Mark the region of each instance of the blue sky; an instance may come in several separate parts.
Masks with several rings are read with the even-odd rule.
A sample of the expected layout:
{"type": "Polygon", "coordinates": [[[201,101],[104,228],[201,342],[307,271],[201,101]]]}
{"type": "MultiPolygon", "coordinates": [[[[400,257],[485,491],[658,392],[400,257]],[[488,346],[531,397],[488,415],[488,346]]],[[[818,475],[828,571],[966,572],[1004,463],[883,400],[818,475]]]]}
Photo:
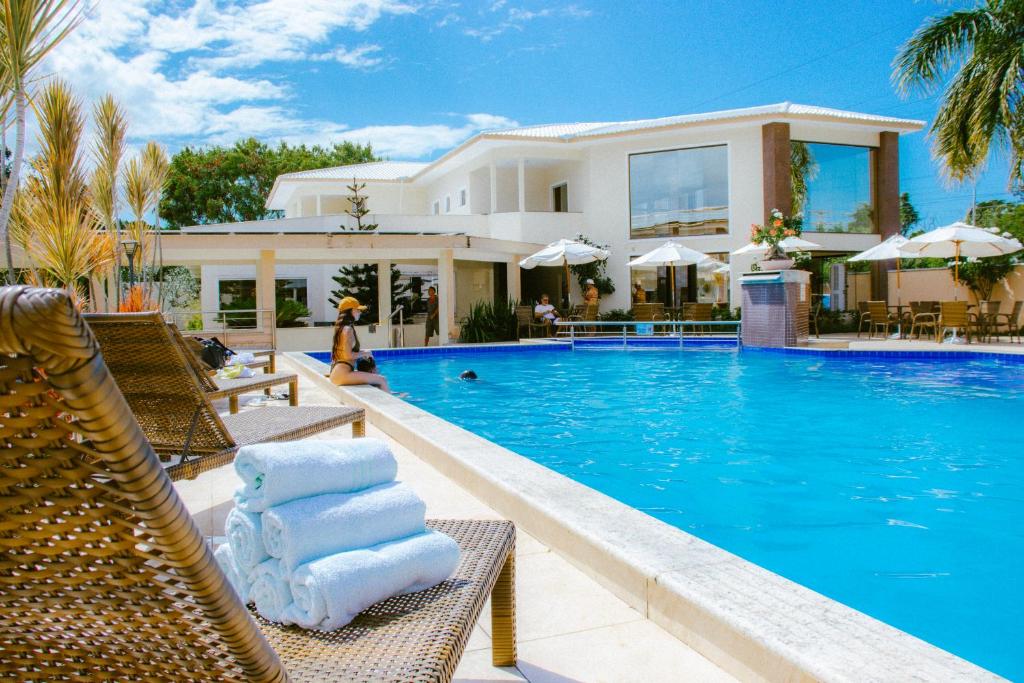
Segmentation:
{"type": "MultiPolygon", "coordinates": [[[[49,69],[69,79],[87,100],[111,91],[130,111],[133,145],[154,138],[174,151],[186,144],[229,143],[248,134],[270,141],[325,143],[343,139],[372,142],[378,151],[394,159],[432,159],[481,129],[519,124],[646,118],[789,101],[932,121],[937,107],[937,97],[900,99],[890,86],[890,64],[896,50],[927,17],[966,3],[928,0],[795,1],[709,0],[619,2],[507,0],[465,3],[442,0],[218,0],[175,0],[171,2],[101,0],[90,17],[49,59],[49,69]]],[[[928,138],[922,132],[901,139],[902,184],[930,228],[962,217],[971,204],[972,187],[946,188],[931,157],[928,138]]],[[[977,183],[978,199],[1006,198],[1006,159],[995,159],[977,183]]]]}

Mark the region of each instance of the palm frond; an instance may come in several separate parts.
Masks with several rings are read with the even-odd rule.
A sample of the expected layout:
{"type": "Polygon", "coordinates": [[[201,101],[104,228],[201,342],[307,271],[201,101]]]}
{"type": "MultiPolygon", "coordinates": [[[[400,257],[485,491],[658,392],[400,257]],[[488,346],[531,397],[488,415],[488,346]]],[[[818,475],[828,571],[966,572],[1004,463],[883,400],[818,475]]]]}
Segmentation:
{"type": "Polygon", "coordinates": [[[127,116],[111,95],[107,94],[93,106],[93,115],[96,131],[96,137],[93,143],[93,154],[95,166],[91,184],[94,207],[102,218],[104,224],[108,230],[113,230],[118,212],[118,198],[117,185],[122,159],[126,148],[127,126],[127,116]]]}
{"type": "Polygon", "coordinates": [[[900,49],[893,62],[893,83],[900,93],[907,94],[916,90],[929,94],[937,88],[942,77],[975,42],[980,34],[990,29],[992,18],[986,9],[978,8],[971,10],[958,11],[944,16],[930,19],[900,49]]]}
{"type": "Polygon", "coordinates": [[[86,4],[80,0],[0,0],[0,62],[12,89],[24,89],[35,67],[84,19],[86,4]]]}

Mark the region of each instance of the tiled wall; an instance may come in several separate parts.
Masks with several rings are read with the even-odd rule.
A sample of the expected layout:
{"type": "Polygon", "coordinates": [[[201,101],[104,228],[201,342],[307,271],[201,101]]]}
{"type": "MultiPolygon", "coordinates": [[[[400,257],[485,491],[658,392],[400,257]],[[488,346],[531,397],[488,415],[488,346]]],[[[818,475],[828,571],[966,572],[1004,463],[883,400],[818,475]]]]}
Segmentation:
{"type": "Polygon", "coordinates": [[[744,283],[742,309],[743,315],[742,336],[744,346],[777,348],[807,344],[808,334],[809,298],[806,291],[807,284],[792,282],[744,283]]]}

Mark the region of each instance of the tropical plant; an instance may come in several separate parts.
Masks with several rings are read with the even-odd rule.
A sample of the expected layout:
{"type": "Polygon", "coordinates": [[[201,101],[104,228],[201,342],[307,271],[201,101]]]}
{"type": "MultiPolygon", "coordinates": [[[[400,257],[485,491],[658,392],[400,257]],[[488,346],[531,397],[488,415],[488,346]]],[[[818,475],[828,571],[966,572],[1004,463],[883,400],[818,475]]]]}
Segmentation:
{"type": "MultiPolygon", "coordinates": [[[[570,270],[577,278],[581,290],[586,290],[586,279],[593,279],[599,294],[603,296],[613,294],[615,290],[614,282],[606,274],[607,261],[599,260],[590,263],[570,266],[570,270]]],[[[608,245],[601,245],[594,242],[582,234],[578,234],[575,241],[605,250],[609,249],[608,245]]]]}
{"type": "Polygon", "coordinates": [[[275,308],[276,312],[276,327],[291,327],[302,326],[305,324],[298,321],[299,318],[308,317],[311,313],[309,309],[305,305],[298,301],[293,299],[277,299],[275,308]]]}
{"type": "Polygon", "coordinates": [[[334,144],[330,147],[280,144],[274,148],[253,138],[247,138],[227,147],[218,146],[203,148],[185,147],[172,157],[159,212],[170,227],[253,220],[279,217],[281,212],[266,209],[266,200],[277,177],[287,173],[373,161],[377,159],[370,146],[344,142],[334,144]]]}
{"type": "Polygon", "coordinates": [[[346,188],[352,193],[348,196],[349,204],[349,208],[344,212],[348,215],[355,218],[357,225],[356,229],[360,231],[372,231],[378,228],[378,224],[363,224],[362,219],[369,213],[369,209],[367,205],[367,197],[360,194],[361,190],[365,189],[366,183],[359,183],[353,177],[353,183],[346,188]]]}
{"type": "Polygon", "coordinates": [[[144,287],[140,283],[129,287],[118,307],[118,312],[122,313],[151,311],[155,309],[156,305],[149,297],[144,287]]]}
{"type": "MultiPolygon", "coordinates": [[[[125,151],[127,132],[127,116],[109,93],[93,106],[93,117],[96,134],[93,147],[94,169],[90,185],[90,195],[93,208],[113,245],[115,257],[120,244],[119,197],[119,182],[121,163],[125,151]]],[[[119,308],[121,292],[120,269],[115,267],[111,271],[115,287],[115,309],[119,308]]]]}
{"type": "Polygon", "coordinates": [[[900,195],[900,205],[899,212],[900,216],[901,232],[902,236],[908,236],[920,220],[920,217],[916,209],[912,204],[910,200],[909,193],[905,192],[900,195]]]}
{"type": "Polygon", "coordinates": [[[97,230],[101,222],[91,203],[81,148],[84,119],[81,105],[65,82],[56,79],[44,87],[35,104],[40,118],[39,153],[31,162],[33,173],[16,195],[11,225],[11,238],[23,249],[31,264],[30,279],[32,283],[65,288],[81,306],[89,299],[85,288],[92,275],[105,269],[115,258],[114,246],[107,233],[97,230]]]}
{"type": "Polygon", "coordinates": [[[808,193],[808,183],[817,176],[819,167],[814,158],[808,143],[800,141],[792,141],[790,147],[791,154],[790,163],[790,174],[792,205],[792,213],[797,214],[802,213],[808,193]]]}
{"type": "Polygon", "coordinates": [[[797,215],[786,217],[777,209],[772,209],[769,220],[763,225],[751,224],[750,238],[753,243],[769,247],[764,259],[768,260],[785,258],[785,254],[779,245],[786,238],[799,236],[802,232],[802,218],[797,215]]]}
{"type": "Polygon", "coordinates": [[[1009,256],[992,257],[962,261],[957,268],[950,266],[951,271],[960,283],[967,286],[978,302],[990,299],[995,286],[1005,279],[1016,267],[1014,259],[1009,256]]]}
{"type": "MultiPolygon", "coordinates": [[[[141,154],[141,161],[146,183],[147,197],[146,208],[154,211],[154,218],[153,223],[155,240],[150,269],[159,275],[163,275],[163,260],[159,206],[163,188],[166,181],[169,169],[169,162],[165,149],[153,141],[146,144],[141,154]]],[[[163,301],[162,286],[159,297],[161,306],[163,301]]]]}
{"type": "Polygon", "coordinates": [[[945,89],[939,110],[931,127],[935,156],[942,160],[945,174],[952,180],[960,181],[973,176],[984,165],[993,144],[1010,149],[1010,186],[1024,187],[1024,111],[1020,106],[1024,82],[1024,51],[1022,47],[1022,28],[1024,24],[1024,0],[983,0],[975,6],[928,19],[901,48],[893,62],[893,81],[898,91],[905,96],[917,91],[930,96],[955,69],[945,89]]]}
{"type": "Polygon", "coordinates": [[[19,183],[25,148],[26,117],[30,94],[29,87],[36,75],[37,68],[46,55],[70,33],[82,19],[85,4],[79,0],[0,0],[0,94],[0,106],[5,123],[7,113],[13,104],[15,114],[15,144],[10,175],[0,201],[0,239],[4,240],[8,280],[8,284],[13,284],[13,260],[10,235],[8,228],[15,202],[15,192],[19,183]]]}
{"type": "Polygon", "coordinates": [[[478,301],[472,305],[468,314],[462,320],[460,324],[460,342],[467,343],[481,343],[507,341],[515,341],[518,337],[518,319],[516,313],[517,302],[511,299],[493,302],[487,301],[478,301]]]}

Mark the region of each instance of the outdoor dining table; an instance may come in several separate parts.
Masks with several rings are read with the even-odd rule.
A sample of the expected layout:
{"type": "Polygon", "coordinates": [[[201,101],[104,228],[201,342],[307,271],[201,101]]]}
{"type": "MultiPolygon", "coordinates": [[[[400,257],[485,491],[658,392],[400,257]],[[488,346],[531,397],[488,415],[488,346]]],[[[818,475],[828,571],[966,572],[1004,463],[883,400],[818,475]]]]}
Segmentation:
{"type": "Polygon", "coordinates": [[[894,337],[901,339],[906,338],[908,333],[903,327],[904,318],[903,313],[905,309],[910,309],[909,304],[900,304],[888,305],[888,309],[895,309],[897,318],[897,333],[894,337]]]}

